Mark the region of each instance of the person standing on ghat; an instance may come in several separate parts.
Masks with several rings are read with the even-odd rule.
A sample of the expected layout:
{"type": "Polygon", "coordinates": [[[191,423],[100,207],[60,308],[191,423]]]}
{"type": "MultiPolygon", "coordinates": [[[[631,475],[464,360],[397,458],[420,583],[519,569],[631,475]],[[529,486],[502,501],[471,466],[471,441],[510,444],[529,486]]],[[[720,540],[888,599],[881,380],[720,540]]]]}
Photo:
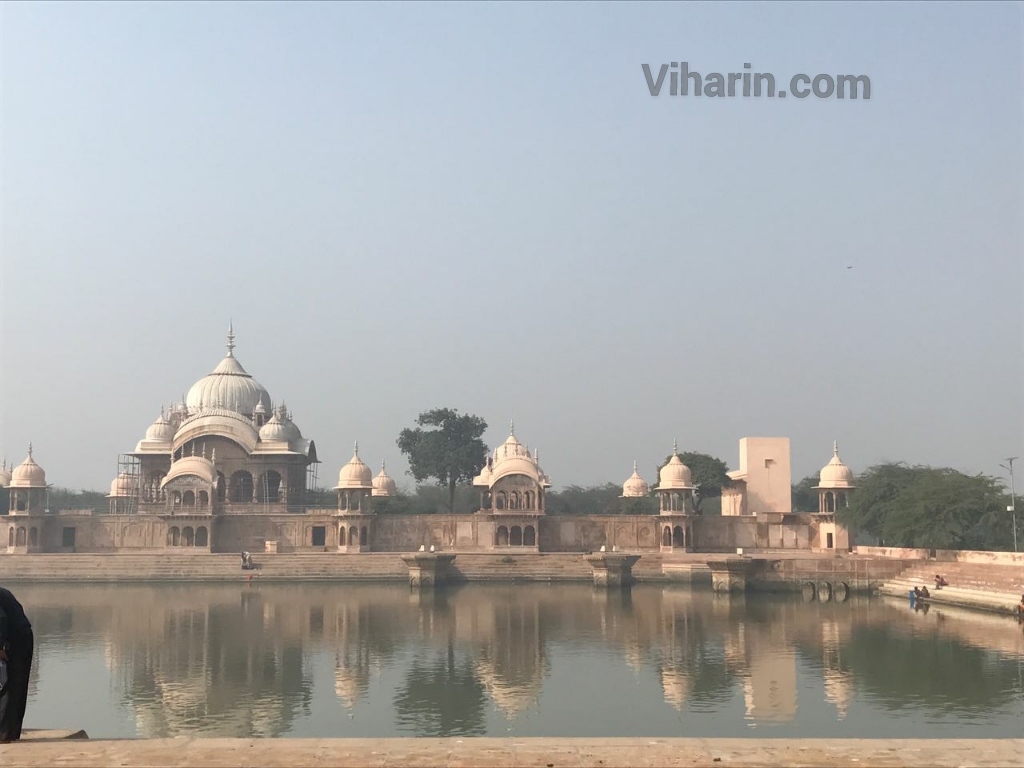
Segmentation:
{"type": "Polygon", "coordinates": [[[28,688],[34,644],[32,627],[20,603],[9,590],[0,586],[0,660],[6,665],[7,679],[0,693],[0,744],[20,740],[27,703],[28,688]]]}

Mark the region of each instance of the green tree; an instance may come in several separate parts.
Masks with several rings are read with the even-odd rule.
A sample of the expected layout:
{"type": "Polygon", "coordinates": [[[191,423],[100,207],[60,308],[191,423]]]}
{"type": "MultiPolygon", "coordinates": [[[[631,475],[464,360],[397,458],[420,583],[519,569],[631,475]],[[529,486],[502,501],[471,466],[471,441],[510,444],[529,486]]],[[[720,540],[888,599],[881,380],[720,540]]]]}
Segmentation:
{"type": "Polygon", "coordinates": [[[487,449],[481,438],[488,425],[482,418],[467,414],[459,414],[457,410],[444,408],[429,411],[419,414],[416,429],[403,429],[396,443],[409,460],[411,474],[419,482],[434,478],[438,485],[448,487],[448,512],[454,511],[456,488],[459,483],[471,481],[484,466],[487,449]]]}
{"type": "Polygon", "coordinates": [[[1009,549],[1012,544],[1012,532],[1009,515],[1005,512],[1007,497],[998,479],[983,475],[967,475],[954,469],[913,466],[902,463],[889,463],[872,467],[860,475],[849,506],[838,511],[837,518],[853,530],[862,531],[890,546],[936,549],[1009,549]]]}
{"type": "MultiPolygon", "coordinates": [[[[708,454],[696,452],[684,452],[678,454],[681,461],[690,469],[693,482],[697,489],[695,496],[695,507],[698,512],[711,512],[714,507],[720,514],[720,501],[705,504],[705,500],[720,499],[723,489],[731,486],[731,481],[728,475],[728,467],[725,462],[708,454]]],[[[672,459],[670,454],[658,468],[658,473],[672,459]]],[[[652,488],[657,488],[658,481],[657,477],[652,488]]]]}
{"type": "Polygon", "coordinates": [[[818,512],[819,506],[819,502],[818,491],[815,489],[819,482],[819,475],[812,475],[804,478],[796,484],[792,486],[792,510],[795,512],[805,512],[814,513],[818,512]]]}

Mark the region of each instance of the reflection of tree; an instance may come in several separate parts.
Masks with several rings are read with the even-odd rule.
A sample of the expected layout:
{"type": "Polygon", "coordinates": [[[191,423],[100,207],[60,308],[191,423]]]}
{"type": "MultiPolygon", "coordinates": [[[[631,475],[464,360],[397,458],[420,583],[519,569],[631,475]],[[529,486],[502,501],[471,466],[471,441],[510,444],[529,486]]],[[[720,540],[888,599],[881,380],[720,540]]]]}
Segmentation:
{"type": "Polygon", "coordinates": [[[848,642],[843,648],[842,663],[838,670],[852,675],[860,688],[870,693],[878,702],[891,709],[901,709],[911,699],[935,713],[976,715],[980,711],[996,708],[1013,700],[1016,669],[1011,676],[1010,662],[999,659],[993,654],[964,644],[953,638],[945,638],[940,642],[932,635],[919,637],[907,634],[895,627],[854,625],[848,642]]]}
{"type": "Polygon", "coordinates": [[[450,637],[446,651],[416,654],[403,686],[396,694],[394,701],[398,730],[414,732],[416,736],[478,736],[487,733],[484,721],[485,700],[483,687],[475,676],[471,664],[464,658],[457,661],[453,641],[450,637]]]}

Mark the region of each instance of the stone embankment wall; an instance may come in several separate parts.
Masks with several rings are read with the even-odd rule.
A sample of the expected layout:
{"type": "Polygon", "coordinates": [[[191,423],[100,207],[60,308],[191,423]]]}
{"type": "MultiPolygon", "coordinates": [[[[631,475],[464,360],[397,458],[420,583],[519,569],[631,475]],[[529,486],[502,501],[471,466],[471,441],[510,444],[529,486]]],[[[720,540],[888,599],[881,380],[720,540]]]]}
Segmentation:
{"type": "Polygon", "coordinates": [[[903,548],[858,546],[853,549],[854,554],[873,557],[890,558],[909,561],[924,560],[933,560],[937,562],[955,562],[1000,565],[1017,565],[1024,566],[1024,553],[960,550],[934,550],[919,548],[903,548]]]}

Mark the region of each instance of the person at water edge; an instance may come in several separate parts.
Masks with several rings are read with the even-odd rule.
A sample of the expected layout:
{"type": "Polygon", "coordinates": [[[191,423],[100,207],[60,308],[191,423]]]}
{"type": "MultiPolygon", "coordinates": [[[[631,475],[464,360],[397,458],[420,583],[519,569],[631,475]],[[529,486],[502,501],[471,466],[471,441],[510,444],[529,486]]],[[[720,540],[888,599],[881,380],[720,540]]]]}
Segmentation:
{"type": "Polygon", "coordinates": [[[939,589],[945,586],[949,586],[947,580],[941,575],[937,574],[935,577],[935,588],[939,589]]]}
{"type": "Polygon", "coordinates": [[[920,597],[924,598],[928,598],[930,597],[930,593],[926,586],[922,586],[920,594],[920,597]]]}
{"type": "Polygon", "coordinates": [[[1022,594],[1020,602],[1017,607],[1017,612],[1018,618],[1024,618],[1024,594],[1022,594]]]}
{"type": "Polygon", "coordinates": [[[0,743],[18,741],[21,737],[28,696],[28,688],[34,645],[34,638],[31,625],[22,606],[11,592],[0,586],[0,658],[7,666],[7,684],[0,693],[0,743]]]}

